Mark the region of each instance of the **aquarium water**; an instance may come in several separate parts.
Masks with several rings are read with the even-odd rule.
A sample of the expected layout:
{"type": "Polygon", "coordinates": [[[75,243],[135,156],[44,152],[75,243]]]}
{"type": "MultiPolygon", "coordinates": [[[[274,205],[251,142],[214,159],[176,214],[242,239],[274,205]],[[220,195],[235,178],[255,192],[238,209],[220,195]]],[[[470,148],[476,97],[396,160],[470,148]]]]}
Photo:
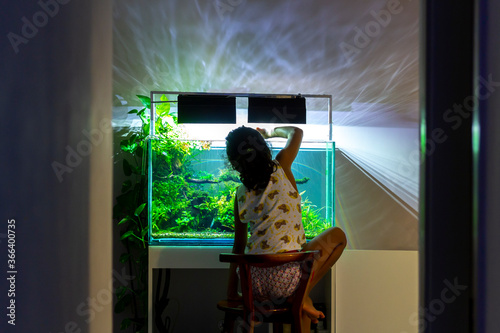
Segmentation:
{"type": "MultiPolygon", "coordinates": [[[[206,141],[202,140],[174,140],[164,141],[152,138],[149,143],[148,165],[149,239],[151,245],[191,246],[206,245],[231,245],[234,237],[234,221],[233,217],[234,195],[236,188],[241,185],[237,173],[231,169],[225,154],[225,141],[221,140],[206,141]]],[[[310,142],[306,140],[302,144],[292,168],[302,200],[302,216],[307,238],[312,238],[325,229],[333,225],[334,215],[334,143],[330,141],[316,141],[310,142]]],[[[274,156],[280,151],[285,140],[269,142],[274,156]]]]}

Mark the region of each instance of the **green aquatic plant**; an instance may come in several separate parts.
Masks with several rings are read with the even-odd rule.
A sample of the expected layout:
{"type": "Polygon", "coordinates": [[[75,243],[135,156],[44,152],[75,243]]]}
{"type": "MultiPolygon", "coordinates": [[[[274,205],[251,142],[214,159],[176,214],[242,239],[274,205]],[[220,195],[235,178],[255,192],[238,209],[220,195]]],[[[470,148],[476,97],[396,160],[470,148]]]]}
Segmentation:
{"type": "Polygon", "coordinates": [[[192,230],[190,226],[193,220],[193,216],[191,215],[189,211],[184,211],[181,213],[181,217],[175,219],[176,225],[170,229],[173,231],[178,232],[184,232],[192,230]]]}
{"type": "Polygon", "coordinates": [[[129,312],[131,316],[123,320],[120,325],[120,329],[125,330],[132,326],[135,332],[147,332],[147,312],[148,308],[147,297],[147,280],[148,254],[147,250],[148,242],[147,237],[148,229],[147,208],[147,180],[145,159],[147,151],[147,144],[146,139],[149,134],[149,118],[147,110],[150,106],[149,98],[142,96],[138,96],[144,107],[140,110],[131,110],[129,114],[136,114],[142,121],[142,126],[128,137],[120,142],[123,172],[128,179],[122,184],[121,193],[116,198],[116,202],[113,208],[113,216],[118,225],[121,235],[120,239],[124,246],[125,252],[121,254],[119,261],[127,267],[132,277],[129,286],[117,286],[115,292],[117,299],[113,310],[117,313],[129,312]]]}
{"type": "Polygon", "coordinates": [[[220,231],[234,231],[234,197],[237,185],[231,184],[227,184],[225,188],[221,191],[219,195],[207,197],[205,201],[194,207],[199,210],[201,215],[205,215],[211,217],[210,229],[220,231]]]}
{"type": "MultiPolygon", "coordinates": [[[[113,209],[114,220],[118,223],[125,251],[120,257],[120,262],[128,267],[129,273],[133,277],[129,286],[118,286],[115,291],[117,299],[114,309],[117,314],[127,311],[133,316],[123,320],[120,325],[120,329],[124,330],[132,326],[134,332],[147,332],[147,324],[148,302],[147,295],[148,279],[147,275],[148,259],[148,240],[147,173],[147,159],[149,150],[155,152],[154,169],[158,170],[169,178],[165,180],[157,179],[155,185],[155,191],[156,199],[151,207],[153,220],[158,221],[169,219],[174,216],[182,227],[189,218],[186,214],[182,215],[183,210],[188,206],[188,200],[178,200],[177,193],[182,193],[186,186],[185,171],[189,167],[191,151],[195,144],[179,141],[185,135],[177,125],[176,117],[170,111],[170,106],[165,96],[160,97],[165,103],[158,104],[156,108],[156,119],[154,123],[157,140],[148,140],[151,126],[150,117],[151,100],[146,96],[137,96],[143,105],[142,110],[134,109],[127,113],[137,115],[141,120],[141,127],[120,143],[122,162],[124,175],[129,178],[122,184],[121,194],[116,197],[116,203],[113,209]]],[[[161,230],[158,225],[152,224],[153,229],[161,230]]]]}
{"type": "Polygon", "coordinates": [[[323,208],[318,209],[316,205],[314,205],[307,197],[302,199],[301,206],[302,216],[302,220],[307,240],[308,239],[312,239],[323,231],[331,226],[331,223],[321,216],[321,212],[323,208]]]}
{"type": "Polygon", "coordinates": [[[152,193],[153,200],[151,209],[152,213],[151,223],[153,239],[167,238],[182,238],[181,234],[188,232],[197,233],[203,232],[206,239],[213,232],[213,238],[217,238],[218,232],[228,232],[233,231],[233,200],[236,189],[240,182],[234,172],[225,168],[219,171],[219,176],[204,170],[194,170],[193,165],[203,157],[202,152],[210,148],[210,143],[199,141],[189,141],[189,146],[185,146],[186,142],[179,140],[183,144],[184,154],[174,161],[180,161],[182,168],[176,168],[172,164],[171,157],[163,157],[167,155],[173,155],[158,149],[151,150],[154,157],[152,193]]]}

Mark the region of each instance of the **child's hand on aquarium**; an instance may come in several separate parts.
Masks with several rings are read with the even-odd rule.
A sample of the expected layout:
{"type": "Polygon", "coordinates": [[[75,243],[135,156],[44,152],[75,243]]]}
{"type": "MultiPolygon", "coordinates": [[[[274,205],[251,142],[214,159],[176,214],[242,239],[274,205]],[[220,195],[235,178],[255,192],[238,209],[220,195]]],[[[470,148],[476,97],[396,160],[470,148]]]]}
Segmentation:
{"type": "Polygon", "coordinates": [[[267,139],[271,137],[271,133],[267,130],[262,128],[257,127],[256,130],[262,135],[264,139],[267,139]]]}

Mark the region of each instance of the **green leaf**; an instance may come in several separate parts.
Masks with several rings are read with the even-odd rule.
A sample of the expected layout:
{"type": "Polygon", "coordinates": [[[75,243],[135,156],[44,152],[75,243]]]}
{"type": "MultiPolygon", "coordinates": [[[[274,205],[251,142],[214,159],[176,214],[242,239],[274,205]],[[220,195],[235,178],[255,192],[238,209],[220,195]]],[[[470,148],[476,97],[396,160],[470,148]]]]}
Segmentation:
{"type": "Polygon", "coordinates": [[[133,243],[138,247],[135,248],[141,248],[141,250],[144,246],[143,245],[144,242],[142,240],[135,236],[135,233],[133,237],[129,237],[128,240],[129,241],[133,243]]]}
{"type": "Polygon", "coordinates": [[[138,207],[137,208],[134,213],[135,216],[139,216],[142,212],[144,209],[146,205],[146,203],[144,203],[138,207]]]}
{"type": "Polygon", "coordinates": [[[148,232],[148,228],[143,228],[141,231],[141,238],[145,238],[144,237],[148,232]]]}
{"type": "Polygon", "coordinates": [[[140,118],[144,125],[145,124],[149,124],[149,114],[144,113],[146,112],[142,112],[138,114],[140,118]]]}
{"type": "Polygon", "coordinates": [[[120,148],[124,151],[133,153],[137,148],[137,142],[136,142],[129,140],[122,140],[120,143],[120,148]]]}
{"type": "Polygon", "coordinates": [[[120,330],[124,330],[128,328],[131,324],[131,322],[130,318],[126,318],[121,322],[120,326],[120,330]]]}
{"type": "Polygon", "coordinates": [[[138,116],[142,117],[146,116],[145,115],[146,108],[142,108],[144,109],[139,110],[137,113],[138,116]]]}
{"type": "Polygon", "coordinates": [[[121,255],[119,260],[121,263],[125,263],[126,262],[130,259],[131,255],[127,253],[125,253],[121,255]]]}
{"type": "Polygon", "coordinates": [[[123,286],[120,286],[115,289],[115,293],[117,297],[118,300],[122,298],[125,294],[127,290],[127,287],[123,286]]]}
{"type": "MultiPolygon", "coordinates": [[[[156,112],[160,118],[165,116],[169,114],[170,110],[170,103],[158,103],[155,110],[156,110],[156,112]]],[[[162,101],[167,102],[168,100],[166,96],[164,95],[162,95],[160,99],[162,101]]]]}
{"type": "Polygon", "coordinates": [[[131,220],[128,216],[124,218],[117,224],[119,225],[123,224],[129,221],[131,221],[131,220]]]}
{"type": "Polygon", "coordinates": [[[134,109],[130,111],[129,110],[128,114],[134,114],[138,113],[138,110],[136,109],[134,109]]]}
{"type": "Polygon", "coordinates": [[[164,132],[164,128],[163,123],[161,116],[157,118],[155,122],[155,127],[157,131],[158,132],[160,132],[158,133],[164,132]]]}
{"type": "Polygon", "coordinates": [[[150,130],[150,126],[148,122],[147,125],[146,123],[143,127],[143,133],[144,135],[148,135],[150,130]]]}
{"type": "Polygon", "coordinates": [[[146,108],[150,109],[151,107],[151,102],[150,97],[142,95],[137,95],[138,98],[146,108]]]}
{"type": "Polygon", "coordinates": [[[123,240],[127,238],[135,236],[134,233],[134,231],[132,230],[130,230],[126,232],[120,237],[120,240],[123,240]]]}

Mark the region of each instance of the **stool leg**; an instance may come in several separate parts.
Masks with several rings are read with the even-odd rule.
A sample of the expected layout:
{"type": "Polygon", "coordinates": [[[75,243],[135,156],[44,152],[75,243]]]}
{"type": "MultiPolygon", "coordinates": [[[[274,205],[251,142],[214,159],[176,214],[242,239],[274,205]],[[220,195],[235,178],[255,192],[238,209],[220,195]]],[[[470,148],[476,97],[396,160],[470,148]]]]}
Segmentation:
{"type": "Polygon", "coordinates": [[[223,329],[222,333],[233,333],[234,331],[234,324],[237,317],[237,316],[234,315],[230,313],[226,312],[224,319],[223,329]]]}
{"type": "Polygon", "coordinates": [[[283,333],[283,324],[281,323],[273,323],[273,333],[283,333]]]}

